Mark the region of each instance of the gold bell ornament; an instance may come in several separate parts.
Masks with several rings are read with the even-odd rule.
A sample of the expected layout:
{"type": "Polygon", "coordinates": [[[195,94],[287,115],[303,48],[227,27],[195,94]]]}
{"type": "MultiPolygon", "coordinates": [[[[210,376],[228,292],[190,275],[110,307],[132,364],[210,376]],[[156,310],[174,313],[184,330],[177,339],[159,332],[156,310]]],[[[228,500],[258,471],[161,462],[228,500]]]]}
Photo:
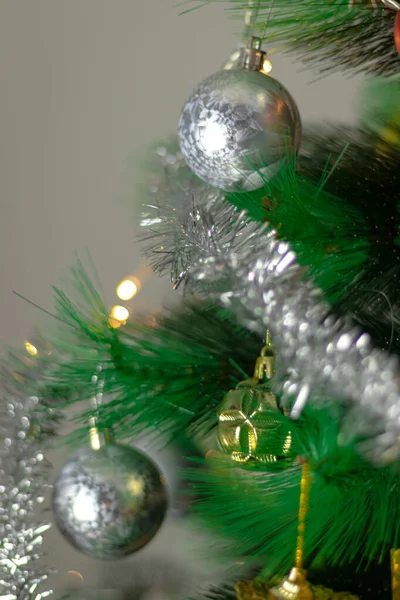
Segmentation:
{"type": "Polygon", "coordinates": [[[223,400],[218,413],[218,439],[220,447],[230,456],[234,462],[251,468],[257,468],[267,465],[285,466],[290,463],[292,441],[287,418],[279,409],[276,397],[271,391],[271,384],[275,371],[275,358],[269,333],[266,338],[266,342],[256,362],[253,378],[242,382],[237,385],[236,389],[229,391],[223,400]]]}

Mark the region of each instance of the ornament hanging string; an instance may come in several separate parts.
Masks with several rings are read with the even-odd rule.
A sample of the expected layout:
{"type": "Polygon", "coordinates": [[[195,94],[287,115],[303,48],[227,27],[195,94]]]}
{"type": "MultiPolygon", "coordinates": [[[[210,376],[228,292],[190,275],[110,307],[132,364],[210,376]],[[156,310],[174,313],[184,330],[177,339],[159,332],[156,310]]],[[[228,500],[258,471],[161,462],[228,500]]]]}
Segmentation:
{"type": "Polygon", "coordinates": [[[311,485],[310,467],[308,462],[301,460],[302,464],[302,472],[300,486],[300,494],[298,520],[297,539],[295,553],[295,565],[288,577],[281,582],[277,587],[271,589],[272,598],[280,599],[293,598],[305,598],[303,599],[313,598],[313,593],[306,579],[306,575],[303,569],[304,557],[304,549],[306,522],[309,504],[309,500],[311,485]]]}
{"type": "Polygon", "coordinates": [[[98,450],[102,447],[102,443],[107,444],[111,442],[111,435],[108,429],[105,429],[100,432],[98,426],[98,410],[103,403],[103,399],[105,380],[102,372],[104,368],[99,364],[91,381],[94,387],[94,394],[91,401],[94,415],[89,419],[90,431],[90,444],[93,450],[98,450]]]}
{"type": "Polygon", "coordinates": [[[295,566],[298,570],[303,569],[304,555],[304,548],[305,534],[306,520],[309,504],[309,498],[311,486],[310,468],[308,462],[304,462],[302,466],[302,473],[300,487],[300,497],[298,521],[298,525],[297,542],[295,556],[295,566]]]}

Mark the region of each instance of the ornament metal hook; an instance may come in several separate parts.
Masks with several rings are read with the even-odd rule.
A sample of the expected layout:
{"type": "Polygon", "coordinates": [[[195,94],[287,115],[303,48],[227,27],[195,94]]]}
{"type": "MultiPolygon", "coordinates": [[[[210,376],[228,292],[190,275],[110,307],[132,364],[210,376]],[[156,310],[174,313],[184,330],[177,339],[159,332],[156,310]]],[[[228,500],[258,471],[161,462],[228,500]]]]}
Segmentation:
{"type": "Polygon", "coordinates": [[[253,380],[262,381],[265,379],[270,380],[274,377],[275,371],[275,355],[273,351],[270,331],[268,329],[266,336],[265,344],[261,351],[260,355],[257,360],[255,366],[253,380]]]}
{"type": "Polygon", "coordinates": [[[102,365],[98,365],[95,373],[92,377],[91,383],[94,385],[94,393],[91,401],[94,411],[94,415],[89,420],[90,429],[89,430],[91,448],[94,450],[100,450],[104,445],[108,445],[111,440],[111,432],[107,429],[100,430],[98,426],[98,418],[97,414],[99,409],[103,402],[103,396],[105,380],[104,381],[103,369],[102,365]]]}
{"type": "Polygon", "coordinates": [[[252,36],[247,47],[241,48],[240,55],[239,63],[241,68],[245,70],[252,71],[257,71],[259,72],[263,70],[264,63],[266,56],[266,52],[262,50],[262,39],[259,37],[252,36]]]}

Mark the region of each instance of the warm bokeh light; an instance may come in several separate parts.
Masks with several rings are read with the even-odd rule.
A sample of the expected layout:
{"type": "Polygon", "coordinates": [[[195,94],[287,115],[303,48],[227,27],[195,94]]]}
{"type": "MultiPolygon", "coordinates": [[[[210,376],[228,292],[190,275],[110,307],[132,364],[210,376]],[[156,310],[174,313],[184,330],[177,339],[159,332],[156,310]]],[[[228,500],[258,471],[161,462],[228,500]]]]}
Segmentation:
{"type": "Polygon", "coordinates": [[[125,323],[127,320],[129,316],[129,312],[127,308],[119,305],[115,305],[117,306],[113,306],[111,310],[110,317],[121,323],[125,323]]]}
{"type": "Polygon", "coordinates": [[[92,449],[98,451],[96,450],[100,450],[101,446],[100,438],[98,430],[96,427],[91,427],[90,432],[90,444],[92,449]]]}
{"type": "Polygon", "coordinates": [[[38,351],[36,347],[28,341],[25,341],[25,348],[29,355],[34,356],[38,355],[38,351]]]}
{"type": "Polygon", "coordinates": [[[145,487],[145,483],[144,479],[140,476],[136,476],[132,475],[128,478],[127,483],[128,489],[130,490],[132,494],[139,496],[144,493],[143,492],[145,487]]]}
{"type": "Polygon", "coordinates": [[[122,323],[113,318],[109,317],[108,322],[109,327],[116,329],[120,327],[122,323]]]}
{"type": "Polygon", "coordinates": [[[116,293],[119,298],[124,301],[128,301],[132,299],[136,295],[138,291],[138,285],[131,279],[125,279],[117,286],[116,293]]]}
{"type": "Polygon", "coordinates": [[[265,59],[263,65],[262,73],[267,74],[271,72],[272,70],[272,64],[269,59],[265,59]]]}

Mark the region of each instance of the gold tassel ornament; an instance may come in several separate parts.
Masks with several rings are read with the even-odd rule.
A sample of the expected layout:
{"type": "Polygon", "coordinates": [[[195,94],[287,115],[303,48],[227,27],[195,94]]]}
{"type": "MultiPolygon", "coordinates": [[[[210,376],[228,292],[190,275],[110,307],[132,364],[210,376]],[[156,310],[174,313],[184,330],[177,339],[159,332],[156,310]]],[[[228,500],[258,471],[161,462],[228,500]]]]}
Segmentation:
{"type": "Polygon", "coordinates": [[[288,577],[277,586],[270,589],[270,598],[278,600],[313,600],[314,596],[311,588],[306,579],[306,574],[303,568],[304,546],[306,517],[308,512],[310,490],[311,486],[310,468],[308,463],[304,462],[302,466],[302,473],[300,487],[300,498],[298,520],[297,542],[295,556],[295,565],[288,577]]]}
{"type": "MultiPolygon", "coordinates": [[[[302,464],[302,473],[300,487],[300,494],[297,535],[297,541],[295,555],[295,566],[284,580],[277,580],[276,577],[268,582],[257,580],[250,582],[239,581],[235,587],[238,600],[359,600],[358,596],[345,592],[336,592],[322,586],[313,586],[307,581],[306,572],[303,567],[304,555],[304,546],[306,523],[306,519],[308,511],[311,482],[310,466],[306,461],[299,459],[302,464]]],[[[394,596],[393,600],[400,600],[400,596],[394,596]]]]}

